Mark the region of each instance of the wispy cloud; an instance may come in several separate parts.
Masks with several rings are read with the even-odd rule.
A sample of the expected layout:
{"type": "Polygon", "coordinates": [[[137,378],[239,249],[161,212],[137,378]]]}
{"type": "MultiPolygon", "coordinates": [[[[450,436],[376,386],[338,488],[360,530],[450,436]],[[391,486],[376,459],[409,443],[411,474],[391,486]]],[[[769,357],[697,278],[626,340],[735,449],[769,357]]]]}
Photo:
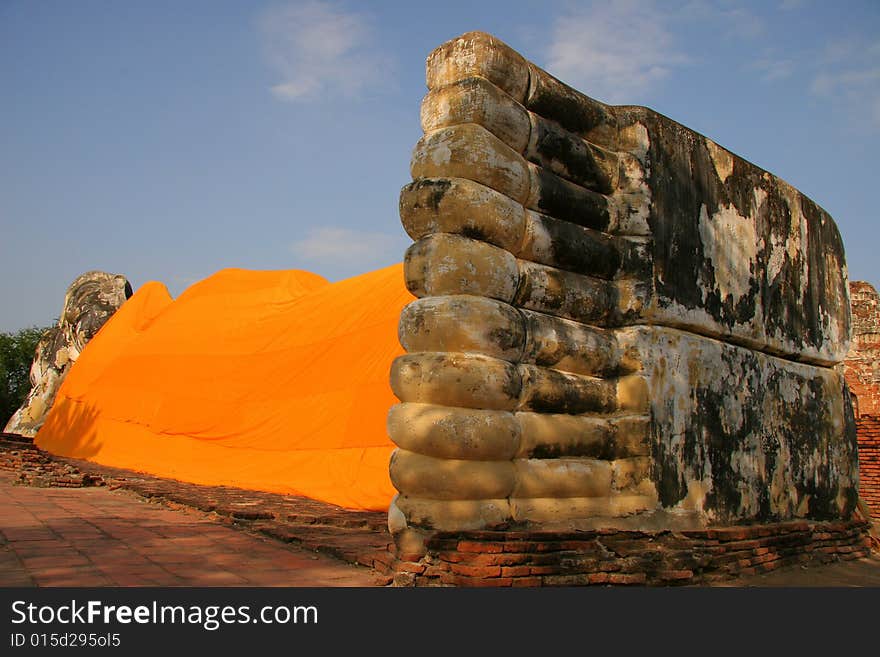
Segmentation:
{"type": "Polygon", "coordinates": [[[781,58],[765,57],[752,63],[752,68],[760,72],[761,78],[764,82],[771,82],[791,77],[797,67],[791,59],[781,58]]]}
{"type": "Polygon", "coordinates": [[[291,252],[305,263],[313,265],[328,265],[349,271],[362,270],[371,267],[391,264],[402,259],[406,242],[401,238],[390,234],[339,227],[312,228],[303,238],[295,241],[290,246],[291,252]]]}
{"type": "Polygon", "coordinates": [[[765,33],[766,27],[765,21],[747,9],[740,7],[734,7],[732,8],[719,10],[723,21],[727,21],[730,27],[729,31],[732,36],[743,38],[750,39],[759,37],[765,33]]]}
{"type": "Polygon", "coordinates": [[[766,33],[766,25],[763,19],[745,7],[729,2],[714,0],[688,0],[678,13],[685,20],[710,22],[716,24],[718,33],[727,38],[754,39],[766,33]]]}
{"type": "Polygon", "coordinates": [[[615,0],[607,3],[595,3],[591,7],[560,16],[555,22],[547,59],[548,69],[571,85],[607,102],[637,102],[643,99],[645,91],[667,76],[673,68],[686,62],[687,58],[677,50],[672,35],[667,26],[664,13],[658,10],[652,2],[636,2],[632,0],[615,0]]]}
{"type": "Polygon", "coordinates": [[[328,93],[348,96],[355,95],[382,80],[390,64],[390,58],[379,49],[375,38],[370,15],[346,10],[340,5],[320,0],[307,0],[268,9],[259,16],[258,21],[268,62],[280,76],[280,81],[270,89],[278,99],[293,102],[312,100],[328,93]]]}
{"type": "Polygon", "coordinates": [[[845,109],[848,115],[866,117],[870,125],[875,129],[880,129],[880,41],[870,42],[857,39],[828,43],[820,60],[821,64],[810,85],[810,93],[845,109]]]}

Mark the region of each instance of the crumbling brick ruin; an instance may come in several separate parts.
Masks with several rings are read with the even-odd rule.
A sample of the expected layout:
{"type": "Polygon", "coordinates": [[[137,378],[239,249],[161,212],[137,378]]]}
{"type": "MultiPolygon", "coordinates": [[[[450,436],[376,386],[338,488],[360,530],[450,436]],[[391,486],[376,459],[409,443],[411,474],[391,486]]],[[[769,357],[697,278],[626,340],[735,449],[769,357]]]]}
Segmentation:
{"type": "Polygon", "coordinates": [[[859,454],[859,495],[868,506],[874,518],[880,517],[880,296],[871,284],[861,281],[852,281],[850,285],[852,316],[852,344],[845,361],[845,376],[854,400],[859,454]]]}
{"type": "Polygon", "coordinates": [[[412,154],[412,182],[400,192],[400,219],[414,242],[404,258],[407,287],[418,298],[402,312],[398,334],[407,353],[392,366],[391,385],[400,402],[389,411],[389,434],[398,447],[389,469],[398,494],[389,510],[389,525],[397,543],[399,582],[512,585],[697,581],[734,572],[765,570],[815,555],[864,555],[864,522],[855,518],[857,478],[855,425],[840,366],[849,344],[850,314],[843,246],[832,217],[790,185],[647,107],[606,106],[570,88],[488,34],[474,32],[445,43],[429,55],[421,122],[425,133],[412,154]]]}

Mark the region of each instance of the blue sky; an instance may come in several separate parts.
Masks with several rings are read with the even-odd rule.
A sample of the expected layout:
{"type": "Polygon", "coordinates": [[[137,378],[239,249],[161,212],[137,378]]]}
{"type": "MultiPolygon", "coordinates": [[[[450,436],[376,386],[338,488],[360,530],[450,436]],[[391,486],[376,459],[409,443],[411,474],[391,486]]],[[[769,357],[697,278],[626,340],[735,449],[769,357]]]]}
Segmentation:
{"type": "Polygon", "coordinates": [[[874,202],[880,182],[875,163],[880,137],[880,3],[781,0],[755,3],[713,0],[586,2],[521,1],[371,2],[96,1],[0,0],[0,331],[50,323],[58,315],[66,286],[81,272],[98,269],[126,275],[136,289],[148,280],[162,280],[175,296],[192,283],[224,267],[312,270],[335,280],[399,261],[408,243],[397,214],[398,190],[409,181],[408,160],[419,135],[419,104],[424,92],[424,58],[433,47],[468,30],[487,30],[579,90],[606,102],[648,105],[789,181],[833,214],[844,238],[851,277],[880,284],[880,224],[874,202]]]}

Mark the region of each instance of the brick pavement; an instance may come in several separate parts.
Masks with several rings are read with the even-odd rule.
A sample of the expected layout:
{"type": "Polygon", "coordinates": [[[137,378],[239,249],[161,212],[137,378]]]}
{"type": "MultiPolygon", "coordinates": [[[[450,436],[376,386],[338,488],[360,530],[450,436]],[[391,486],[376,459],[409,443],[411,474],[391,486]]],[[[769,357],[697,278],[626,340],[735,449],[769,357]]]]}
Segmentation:
{"type": "MultiPolygon", "coordinates": [[[[55,457],[35,448],[30,440],[4,434],[0,438],[0,586],[161,586],[356,586],[385,585],[391,581],[387,572],[390,560],[385,514],[353,511],[304,498],[224,487],[200,486],[75,460],[55,457]]],[[[744,576],[715,586],[880,586],[880,558],[875,555],[868,559],[808,568],[792,567],[761,576],[744,576]]]]}
{"type": "Polygon", "coordinates": [[[355,511],[307,498],[220,486],[203,486],[101,465],[86,461],[56,457],[36,448],[32,440],[10,434],[0,434],[0,471],[5,470],[14,476],[14,482],[30,486],[76,488],[87,486],[105,486],[110,489],[123,489],[173,508],[184,507],[204,511],[220,522],[249,530],[337,558],[352,564],[363,565],[385,573],[393,561],[389,549],[392,540],[387,529],[387,513],[355,511]]]}
{"type": "Polygon", "coordinates": [[[225,526],[208,514],[190,509],[172,509],[150,502],[130,492],[103,487],[71,489],[28,487],[14,484],[15,475],[0,470],[0,586],[369,586],[382,583],[371,569],[348,564],[328,556],[225,526]]]}

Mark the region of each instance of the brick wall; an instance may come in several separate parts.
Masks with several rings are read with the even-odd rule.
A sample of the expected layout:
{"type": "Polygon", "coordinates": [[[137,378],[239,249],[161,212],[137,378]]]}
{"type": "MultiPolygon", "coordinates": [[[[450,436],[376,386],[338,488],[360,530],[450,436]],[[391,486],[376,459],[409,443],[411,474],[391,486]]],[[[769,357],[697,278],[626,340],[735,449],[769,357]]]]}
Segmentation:
{"type": "Polygon", "coordinates": [[[871,284],[863,281],[851,281],[850,288],[852,319],[852,344],[845,361],[845,374],[848,385],[855,398],[856,414],[880,417],[880,296],[871,284]]]}
{"type": "Polygon", "coordinates": [[[858,439],[860,484],[859,489],[860,496],[868,505],[874,518],[880,517],[880,416],[863,415],[856,420],[858,439]]]}
{"type": "Polygon", "coordinates": [[[815,563],[862,558],[869,554],[871,543],[865,521],[807,522],[803,521],[686,531],[632,531],[602,530],[582,532],[483,531],[438,533],[427,540],[428,553],[414,561],[399,560],[394,566],[396,586],[477,586],[486,587],[612,585],[674,585],[703,583],[774,570],[785,565],[815,563]]]}
{"type": "Polygon", "coordinates": [[[874,517],[880,516],[880,296],[872,285],[863,281],[851,281],[850,288],[852,319],[852,345],[845,361],[845,375],[847,383],[853,396],[857,422],[860,481],[859,495],[868,505],[874,517]]]}

